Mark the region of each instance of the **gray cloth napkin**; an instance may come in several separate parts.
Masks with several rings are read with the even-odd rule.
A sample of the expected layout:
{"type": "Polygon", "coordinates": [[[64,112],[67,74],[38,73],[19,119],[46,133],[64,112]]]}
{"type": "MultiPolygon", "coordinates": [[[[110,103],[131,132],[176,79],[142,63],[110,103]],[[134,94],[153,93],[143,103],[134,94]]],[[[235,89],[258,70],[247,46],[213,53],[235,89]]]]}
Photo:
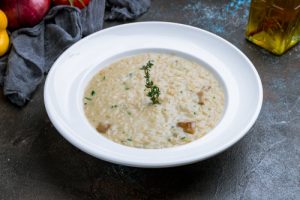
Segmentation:
{"type": "Polygon", "coordinates": [[[108,0],[107,3],[108,12],[106,14],[105,19],[108,20],[121,20],[134,19],[147,11],[150,6],[150,0],[108,0]]]}
{"type": "Polygon", "coordinates": [[[52,8],[41,23],[31,28],[24,28],[14,31],[11,35],[11,40],[12,46],[8,55],[0,58],[0,84],[3,88],[4,95],[13,103],[19,106],[24,106],[29,101],[31,96],[41,82],[48,71],[54,62],[63,51],[83,37],[99,30],[103,28],[104,14],[106,14],[106,19],[113,20],[121,20],[134,19],[147,11],[150,6],[150,0],[106,0],[92,0],[86,8],[80,11],[79,9],[67,6],[57,6],[52,8]]]}

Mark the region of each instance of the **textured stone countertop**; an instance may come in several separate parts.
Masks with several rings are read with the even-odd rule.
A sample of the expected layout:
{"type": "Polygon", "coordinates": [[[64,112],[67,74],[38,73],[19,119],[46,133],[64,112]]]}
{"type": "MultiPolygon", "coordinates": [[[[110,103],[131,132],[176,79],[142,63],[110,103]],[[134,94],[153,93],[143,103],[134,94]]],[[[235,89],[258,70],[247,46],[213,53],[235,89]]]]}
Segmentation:
{"type": "MultiPolygon", "coordinates": [[[[169,21],[193,25],[215,33],[226,39],[235,45],[245,53],[255,65],[261,77],[264,90],[264,101],[261,113],[255,125],[243,139],[226,151],[210,159],[187,166],[165,169],[142,169],[119,166],[96,159],[75,148],[59,135],[50,122],[45,111],[43,99],[43,85],[35,94],[31,102],[24,108],[20,109],[13,106],[0,94],[0,200],[17,199],[27,200],[38,199],[182,199],[263,199],[267,200],[300,199],[300,45],[293,48],[281,57],[275,56],[248,42],[244,38],[250,0],[153,0],[151,10],[137,21],[169,21]]],[[[117,23],[107,23],[106,28],[117,23]]]]}

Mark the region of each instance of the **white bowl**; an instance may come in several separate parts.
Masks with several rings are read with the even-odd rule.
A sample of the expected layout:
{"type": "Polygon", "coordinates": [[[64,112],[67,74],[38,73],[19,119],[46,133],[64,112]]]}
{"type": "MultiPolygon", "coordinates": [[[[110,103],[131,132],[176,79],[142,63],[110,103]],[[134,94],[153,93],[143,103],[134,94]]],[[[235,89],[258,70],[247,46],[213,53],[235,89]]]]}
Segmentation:
{"type": "Polygon", "coordinates": [[[261,81],[255,67],[243,53],[227,41],[209,32],[190,26],[179,24],[163,22],[145,22],[141,23],[134,23],[118,26],[100,31],[85,38],[75,44],[63,53],[53,65],[48,75],[45,86],[44,95],[46,109],[51,121],[59,132],[71,143],[83,151],[100,159],[119,164],[140,167],[166,167],[182,165],[202,160],[222,152],[242,138],[253,125],[259,114],[262,104],[263,95],[261,81]],[[200,63],[215,74],[225,89],[226,103],[226,108],[222,119],[214,129],[203,137],[193,142],[178,147],[159,149],[139,149],[118,144],[106,138],[97,132],[89,123],[84,114],[82,100],[84,90],[88,82],[94,74],[111,63],[123,57],[136,54],[143,52],[156,52],[173,53],[200,63]]]}

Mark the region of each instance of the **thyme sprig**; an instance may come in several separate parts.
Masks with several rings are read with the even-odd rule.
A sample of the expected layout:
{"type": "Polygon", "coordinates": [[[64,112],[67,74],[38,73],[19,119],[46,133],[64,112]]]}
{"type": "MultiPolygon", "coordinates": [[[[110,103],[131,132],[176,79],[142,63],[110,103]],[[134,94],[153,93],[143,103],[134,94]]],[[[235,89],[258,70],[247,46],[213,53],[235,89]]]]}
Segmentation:
{"type": "Polygon", "coordinates": [[[144,70],[145,75],[144,78],[146,79],[146,83],[145,85],[146,89],[150,89],[150,90],[147,94],[148,98],[149,96],[153,104],[158,104],[160,103],[158,97],[159,99],[160,92],[159,87],[155,85],[154,84],[152,80],[150,78],[150,71],[152,67],[155,64],[151,63],[154,61],[148,61],[146,65],[142,66],[141,70],[144,70]]]}

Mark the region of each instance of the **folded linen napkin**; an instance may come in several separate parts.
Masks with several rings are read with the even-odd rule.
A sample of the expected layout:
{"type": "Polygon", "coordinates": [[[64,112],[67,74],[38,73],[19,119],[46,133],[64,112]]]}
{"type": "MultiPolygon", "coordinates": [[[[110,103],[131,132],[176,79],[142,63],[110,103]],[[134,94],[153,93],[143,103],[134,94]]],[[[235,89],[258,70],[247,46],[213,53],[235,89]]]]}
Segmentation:
{"type": "Polygon", "coordinates": [[[106,0],[92,0],[88,6],[82,10],[68,6],[56,6],[52,8],[41,23],[31,28],[22,28],[11,33],[11,38],[12,46],[8,55],[0,58],[0,86],[3,86],[4,95],[14,104],[20,106],[24,106],[29,101],[31,96],[41,82],[53,63],[62,52],[81,38],[92,33],[102,29],[104,18],[104,14],[106,14],[106,19],[111,20],[121,20],[134,19],[147,11],[150,6],[150,0],[106,0]]]}

